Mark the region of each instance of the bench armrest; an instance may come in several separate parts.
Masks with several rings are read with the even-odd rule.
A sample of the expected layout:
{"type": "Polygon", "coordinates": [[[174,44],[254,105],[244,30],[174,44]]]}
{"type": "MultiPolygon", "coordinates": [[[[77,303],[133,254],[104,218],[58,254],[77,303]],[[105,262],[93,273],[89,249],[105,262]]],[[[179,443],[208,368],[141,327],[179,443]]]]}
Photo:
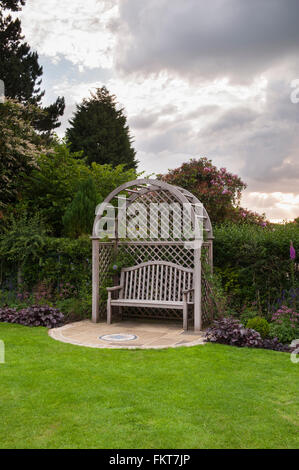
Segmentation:
{"type": "Polygon", "coordinates": [[[188,294],[188,293],[193,291],[194,289],[195,288],[191,288],[186,290],[185,291],[184,289],[183,294],[188,294]]]}
{"type": "Polygon", "coordinates": [[[107,287],[107,291],[110,292],[118,290],[123,288],[123,285],[120,285],[112,287],[107,287]]]}

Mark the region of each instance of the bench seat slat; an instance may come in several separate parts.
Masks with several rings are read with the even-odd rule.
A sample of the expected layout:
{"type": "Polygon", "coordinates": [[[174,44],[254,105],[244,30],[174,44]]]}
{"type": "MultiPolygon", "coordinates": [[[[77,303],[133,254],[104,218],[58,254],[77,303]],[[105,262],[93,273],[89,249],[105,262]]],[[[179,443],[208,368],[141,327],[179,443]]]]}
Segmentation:
{"type": "Polygon", "coordinates": [[[140,306],[144,307],[161,308],[182,309],[183,307],[183,301],[180,302],[176,301],[159,301],[154,300],[152,301],[148,300],[144,300],[122,299],[112,299],[111,301],[111,305],[126,306],[140,306]]]}

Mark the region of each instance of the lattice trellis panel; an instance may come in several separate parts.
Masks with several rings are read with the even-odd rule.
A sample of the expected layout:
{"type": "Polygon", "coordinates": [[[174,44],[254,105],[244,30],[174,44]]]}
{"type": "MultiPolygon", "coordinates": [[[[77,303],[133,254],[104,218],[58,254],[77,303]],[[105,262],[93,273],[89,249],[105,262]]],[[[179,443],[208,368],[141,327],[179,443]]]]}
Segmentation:
{"type": "Polygon", "coordinates": [[[191,218],[191,214],[179,204],[176,198],[168,191],[161,190],[154,192],[151,191],[139,196],[137,200],[127,201],[128,205],[126,211],[126,218],[120,218],[119,225],[119,229],[120,233],[124,234],[131,239],[155,240],[156,239],[173,241],[179,239],[184,235],[186,239],[193,239],[190,233],[194,228],[191,218]],[[136,221],[138,221],[138,231],[135,230],[136,221]],[[138,216],[136,216],[136,210],[138,210],[138,216]]]}
{"type": "Polygon", "coordinates": [[[193,268],[194,260],[193,255],[193,251],[187,249],[181,244],[151,244],[149,243],[140,245],[131,243],[128,244],[122,243],[119,244],[119,249],[131,255],[134,260],[136,264],[152,260],[170,261],[181,265],[185,267],[189,267],[193,268]]]}
{"type": "Polygon", "coordinates": [[[107,285],[112,285],[112,278],[109,273],[109,269],[113,258],[114,243],[99,243],[99,275],[100,297],[99,310],[99,314],[102,318],[106,316],[106,302],[104,290],[107,285]]]}
{"type": "Polygon", "coordinates": [[[206,326],[210,324],[217,315],[217,304],[214,298],[212,288],[206,278],[204,270],[202,272],[202,313],[203,325],[206,326]]]}
{"type": "MultiPolygon", "coordinates": [[[[152,260],[169,261],[190,268],[194,268],[194,257],[193,250],[186,249],[182,243],[169,242],[164,244],[151,242],[139,244],[135,242],[119,242],[117,248],[114,242],[106,243],[99,243],[99,265],[100,293],[100,307],[99,309],[100,317],[106,318],[106,296],[104,292],[106,287],[113,284],[113,280],[111,274],[111,264],[113,260],[114,251],[122,252],[132,260],[132,265],[152,260]]],[[[168,320],[182,320],[182,312],[175,309],[159,309],[137,308],[122,308],[122,318],[156,318],[168,320]]],[[[202,271],[202,310],[203,320],[206,325],[210,321],[214,307],[211,297],[210,287],[202,271]]],[[[208,263],[210,259],[210,244],[205,243],[202,252],[202,257],[205,257],[208,263]]],[[[189,320],[192,320],[193,316],[192,307],[189,310],[189,320]]]]}

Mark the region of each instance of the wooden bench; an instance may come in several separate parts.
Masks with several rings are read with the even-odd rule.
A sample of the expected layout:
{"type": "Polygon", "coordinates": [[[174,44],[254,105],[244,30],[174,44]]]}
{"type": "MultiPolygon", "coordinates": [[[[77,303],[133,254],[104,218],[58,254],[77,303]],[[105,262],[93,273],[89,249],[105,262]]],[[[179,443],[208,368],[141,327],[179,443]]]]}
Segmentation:
{"type": "Polygon", "coordinates": [[[135,266],[121,269],[120,280],[120,285],[108,288],[107,313],[107,324],[111,323],[113,306],[124,307],[140,307],[145,308],[180,309],[183,311],[183,328],[187,330],[188,316],[188,305],[194,304],[193,297],[193,269],[187,268],[170,262],[162,261],[148,261],[135,266]],[[112,292],[118,292],[118,298],[112,298],[112,292]]]}

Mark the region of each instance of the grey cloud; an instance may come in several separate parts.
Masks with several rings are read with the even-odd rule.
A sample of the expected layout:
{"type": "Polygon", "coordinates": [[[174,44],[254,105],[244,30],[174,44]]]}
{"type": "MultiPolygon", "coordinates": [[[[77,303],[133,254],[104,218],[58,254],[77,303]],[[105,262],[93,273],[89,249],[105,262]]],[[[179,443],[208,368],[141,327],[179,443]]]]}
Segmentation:
{"type": "Polygon", "coordinates": [[[161,112],[165,115],[172,115],[176,113],[178,108],[177,107],[176,105],[170,104],[162,108],[161,112]]]}
{"type": "MultiPolygon", "coordinates": [[[[187,121],[193,121],[200,117],[210,115],[221,109],[216,105],[212,105],[202,106],[188,113],[179,113],[176,106],[172,105],[168,105],[161,109],[159,112],[151,113],[144,109],[137,115],[129,117],[128,119],[130,127],[134,130],[143,130],[151,128],[164,133],[181,123],[185,131],[188,126],[188,132],[190,132],[189,127],[189,123],[187,126],[187,121]]],[[[171,135],[173,132],[171,129],[171,135]]]]}
{"type": "Polygon", "coordinates": [[[201,106],[196,109],[197,110],[191,111],[191,112],[184,115],[184,119],[187,120],[191,119],[195,119],[204,115],[209,115],[212,113],[216,113],[214,112],[219,111],[220,107],[217,105],[207,105],[205,106],[201,106]]]}
{"type": "Polygon", "coordinates": [[[152,126],[156,123],[159,118],[159,113],[155,113],[149,114],[143,113],[140,115],[129,118],[129,124],[132,128],[137,129],[145,129],[152,126]]]}
{"type": "Polygon", "coordinates": [[[128,119],[130,126],[134,129],[145,129],[153,126],[158,123],[160,117],[169,116],[174,115],[177,111],[177,107],[171,104],[160,109],[159,112],[153,113],[149,112],[145,109],[141,111],[138,115],[133,116],[128,119]]]}
{"type": "Polygon", "coordinates": [[[240,174],[250,185],[251,191],[291,191],[298,192],[299,184],[299,105],[292,104],[289,97],[290,90],[287,82],[281,81],[275,81],[269,84],[264,109],[257,113],[243,108],[237,108],[226,113],[213,123],[202,130],[200,140],[212,158],[216,156],[226,158],[230,155],[241,163],[240,174]]]}
{"type": "Polygon", "coordinates": [[[212,0],[205,2],[194,0],[183,1],[179,0],[149,0],[145,3],[138,0],[123,0],[120,4],[120,21],[126,42],[121,34],[117,64],[125,73],[138,72],[146,74],[167,69],[191,77],[211,78],[227,76],[235,80],[251,79],[255,75],[265,71],[285,58],[294,57],[298,54],[299,36],[298,22],[299,18],[299,0],[289,0],[285,2],[278,0],[252,0],[247,2],[238,0],[212,0]]]}
{"type": "Polygon", "coordinates": [[[204,132],[212,133],[231,132],[236,131],[236,132],[245,126],[247,126],[258,117],[258,113],[248,108],[243,107],[239,107],[228,111],[222,114],[220,118],[213,123],[207,128],[202,131],[204,132]]]}
{"type": "MultiPolygon", "coordinates": [[[[137,147],[140,152],[151,154],[161,154],[161,158],[166,158],[165,155],[186,155],[186,160],[191,156],[198,158],[202,156],[207,156],[218,166],[226,166],[230,171],[237,172],[250,187],[250,191],[273,192],[291,192],[298,193],[299,180],[299,106],[290,102],[290,91],[289,82],[282,80],[274,80],[269,83],[266,94],[266,100],[261,109],[255,111],[250,107],[240,106],[220,114],[218,108],[215,109],[215,118],[207,125],[198,133],[192,126],[193,122],[183,118],[183,115],[172,121],[155,121],[146,131],[136,132],[136,141],[137,147]]],[[[214,118],[211,112],[210,118],[214,118]]]]}
{"type": "Polygon", "coordinates": [[[167,151],[175,153],[181,152],[190,153],[189,150],[192,152],[193,146],[193,142],[195,137],[192,132],[192,128],[187,124],[183,124],[179,123],[174,125],[170,128],[166,130],[161,129],[154,133],[149,133],[149,134],[138,139],[138,147],[140,151],[152,153],[159,153],[167,150],[167,151]]]}

